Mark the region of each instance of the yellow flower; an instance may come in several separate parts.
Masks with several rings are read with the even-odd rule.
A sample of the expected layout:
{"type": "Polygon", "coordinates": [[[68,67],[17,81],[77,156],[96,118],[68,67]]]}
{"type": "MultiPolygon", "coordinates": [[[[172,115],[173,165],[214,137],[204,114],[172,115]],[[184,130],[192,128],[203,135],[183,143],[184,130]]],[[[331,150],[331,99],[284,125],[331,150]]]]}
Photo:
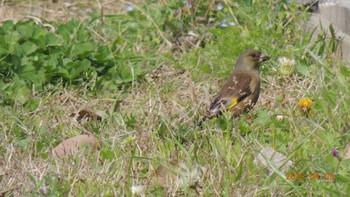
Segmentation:
{"type": "Polygon", "coordinates": [[[311,108],[312,104],[312,100],[309,98],[301,98],[298,103],[299,108],[300,108],[304,111],[309,111],[311,108]]]}

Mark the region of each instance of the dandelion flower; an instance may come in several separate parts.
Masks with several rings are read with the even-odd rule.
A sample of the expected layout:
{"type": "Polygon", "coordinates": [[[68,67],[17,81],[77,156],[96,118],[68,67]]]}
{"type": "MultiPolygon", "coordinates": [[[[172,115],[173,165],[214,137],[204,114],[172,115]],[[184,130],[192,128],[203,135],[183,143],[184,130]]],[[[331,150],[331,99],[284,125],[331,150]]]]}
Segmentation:
{"type": "Polygon", "coordinates": [[[309,98],[301,98],[298,103],[299,108],[304,111],[306,111],[306,112],[310,110],[312,105],[312,100],[309,98]]]}
{"type": "Polygon", "coordinates": [[[280,68],[280,70],[281,74],[286,75],[290,75],[294,72],[295,68],[295,60],[293,59],[289,59],[285,57],[281,57],[283,58],[279,58],[280,68]]]}

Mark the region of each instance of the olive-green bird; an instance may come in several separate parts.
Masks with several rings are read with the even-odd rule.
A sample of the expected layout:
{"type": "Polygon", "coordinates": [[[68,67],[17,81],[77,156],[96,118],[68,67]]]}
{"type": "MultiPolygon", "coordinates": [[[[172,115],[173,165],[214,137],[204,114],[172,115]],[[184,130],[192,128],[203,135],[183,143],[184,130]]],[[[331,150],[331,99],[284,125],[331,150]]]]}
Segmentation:
{"type": "Polygon", "coordinates": [[[228,110],[233,112],[233,117],[239,116],[242,112],[246,112],[250,110],[256,103],[258,99],[260,92],[260,75],[259,70],[261,62],[269,60],[268,56],[257,50],[248,49],[239,56],[232,74],[227,82],[226,82],[210,105],[209,115],[203,119],[205,120],[220,115],[223,111],[228,110]]]}

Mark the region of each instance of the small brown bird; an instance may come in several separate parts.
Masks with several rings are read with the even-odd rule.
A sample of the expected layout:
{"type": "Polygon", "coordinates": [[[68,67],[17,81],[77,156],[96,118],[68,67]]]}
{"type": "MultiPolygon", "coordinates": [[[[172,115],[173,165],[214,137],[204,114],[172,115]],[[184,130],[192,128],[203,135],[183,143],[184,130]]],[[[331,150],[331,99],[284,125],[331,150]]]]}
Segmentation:
{"type": "Polygon", "coordinates": [[[269,60],[268,56],[257,50],[253,50],[249,49],[244,52],[239,56],[232,74],[229,79],[224,85],[220,91],[212,102],[210,106],[209,115],[202,120],[210,119],[219,115],[226,110],[233,112],[233,117],[239,116],[242,112],[246,112],[250,110],[256,103],[258,99],[260,91],[260,72],[259,74],[260,63],[264,61],[269,60]]]}

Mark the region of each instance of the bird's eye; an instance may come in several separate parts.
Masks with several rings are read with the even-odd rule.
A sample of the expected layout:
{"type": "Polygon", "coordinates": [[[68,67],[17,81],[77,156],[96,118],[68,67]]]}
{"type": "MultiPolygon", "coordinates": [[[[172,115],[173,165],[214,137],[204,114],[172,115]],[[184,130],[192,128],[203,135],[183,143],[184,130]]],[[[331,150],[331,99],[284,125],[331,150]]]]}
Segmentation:
{"type": "Polygon", "coordinates": [[[252,57],[254,57],[255,59],[256,55],[255,52],[254,54],[253,52],[252,57]]]}

